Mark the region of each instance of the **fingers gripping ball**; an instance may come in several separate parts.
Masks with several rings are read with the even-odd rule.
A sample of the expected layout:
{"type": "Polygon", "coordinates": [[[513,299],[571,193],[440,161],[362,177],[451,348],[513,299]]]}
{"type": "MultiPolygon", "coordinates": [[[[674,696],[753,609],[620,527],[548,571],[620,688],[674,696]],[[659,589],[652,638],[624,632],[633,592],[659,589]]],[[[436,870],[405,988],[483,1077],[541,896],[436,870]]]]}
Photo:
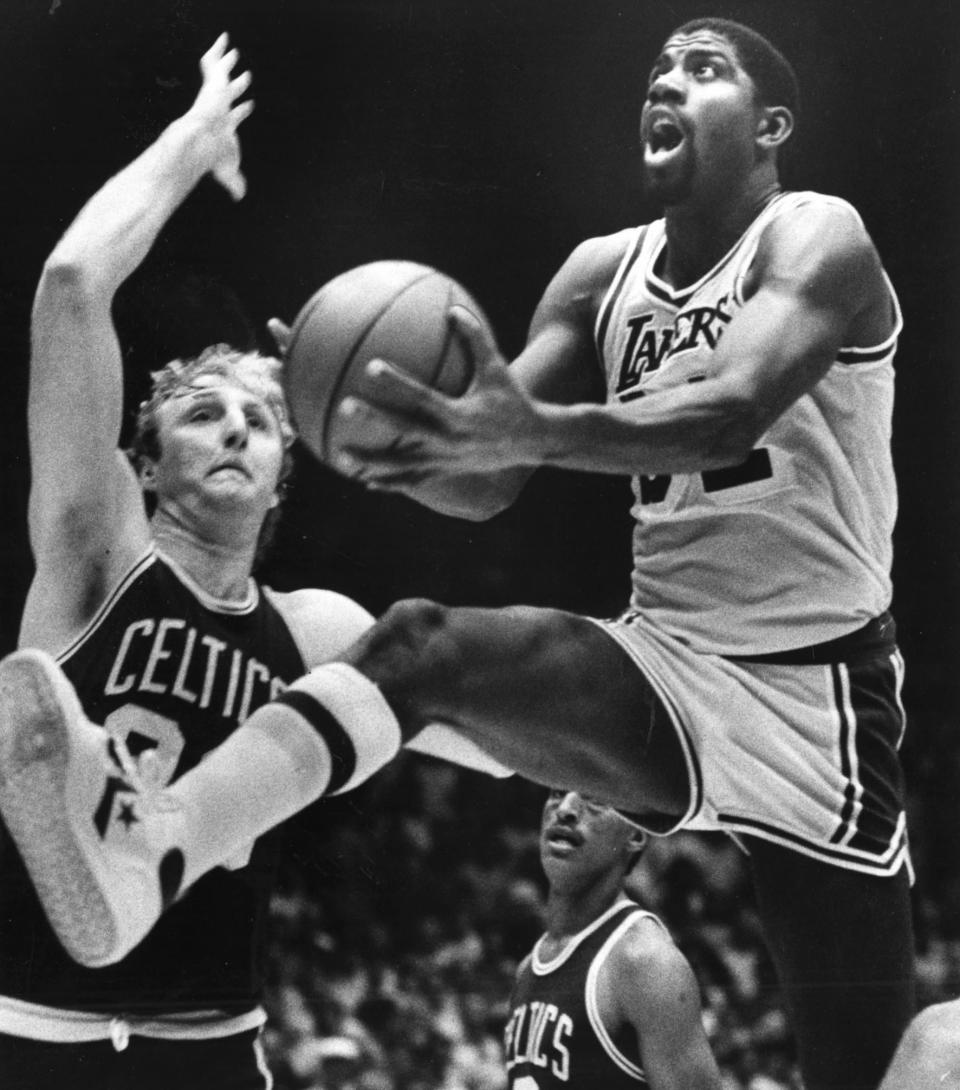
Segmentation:
{"type": "Polygon", "coordinates": [[[352,395],[363,396],[366,364],[377,357],[405,370],[425,384],[452,396],[463,394],[474,371],[468,348],[449,326],[448,311],[457,304],[484,321],[480,307],[459,284],[434,268],[407,261],[380,261],[356,267],[332,279],[308,300],[294,322],[287,351],[285,382],[290,408],[304,444],[323,462],[336,469],[337,452],[355,442],[373,446],[389,446],[399,435],[386,423],[356,422],[335,412],[344,398],[352,395]]]}

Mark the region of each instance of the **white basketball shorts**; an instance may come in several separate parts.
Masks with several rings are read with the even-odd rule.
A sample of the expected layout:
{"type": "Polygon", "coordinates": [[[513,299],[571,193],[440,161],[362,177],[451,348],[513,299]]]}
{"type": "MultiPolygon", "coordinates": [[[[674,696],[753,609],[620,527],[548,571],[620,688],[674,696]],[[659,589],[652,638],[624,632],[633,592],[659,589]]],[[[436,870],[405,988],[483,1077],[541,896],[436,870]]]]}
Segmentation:
{"type": "Polygon", "coordinates": [[[621,645],[645,675],[677,732],[687,763],[691,799],[686,813],[670,827],[647,828],[657,836],[680,828],[759,836],[827,862],[867,873],[890,876],[909,860],[902,773],[898,753],[906,721],[900,695],[903,677],[902,657],[892,641],[848,651],[845,660],[804,664],[736,659],[694,652],[632,611],[615,621],[595,621],[621,645]]]}

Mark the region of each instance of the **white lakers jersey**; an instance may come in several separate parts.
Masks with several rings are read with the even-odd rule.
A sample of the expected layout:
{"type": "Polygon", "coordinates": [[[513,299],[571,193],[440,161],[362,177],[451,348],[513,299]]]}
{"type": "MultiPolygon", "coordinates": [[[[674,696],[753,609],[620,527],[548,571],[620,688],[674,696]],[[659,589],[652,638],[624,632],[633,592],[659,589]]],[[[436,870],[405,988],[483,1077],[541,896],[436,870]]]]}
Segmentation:
{"type": "MultiPolygon", "coordinates": [[[[894,291],[884,276],[896,322],[890,338],[875,347],[842,348],[825,376],[779,417],[742,465],[699,473],[635,477],[633,608],[696,650],[731,655],[760,654],[808,646],[850,633],[887,608],[891,597],[891,535],[896,513],[896,489],[890,453],[894,354],[902,320],[894,291]]],[[[598,313],[595,332],[606,375],[609,402],[628,404],[652,392],[702,375],[728,323],[743,304],[743,285],[764,228],[776,217],[802,215],[811,204],[827,202],[857,214],[845,201],[810,192],[780,194],[764,209],[723,259],[694,285],[674,290],[654,272],[666,243],[664,220],[637,228],[598,313]]]]}

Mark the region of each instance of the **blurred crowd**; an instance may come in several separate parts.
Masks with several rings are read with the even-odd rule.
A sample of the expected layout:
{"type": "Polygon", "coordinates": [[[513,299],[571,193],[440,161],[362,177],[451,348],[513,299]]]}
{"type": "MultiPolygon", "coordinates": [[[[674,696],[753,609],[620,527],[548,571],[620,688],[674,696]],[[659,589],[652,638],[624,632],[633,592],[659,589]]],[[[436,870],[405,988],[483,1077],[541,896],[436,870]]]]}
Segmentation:
{"type": "MultiPolygon", "coordinates": [[[[267,947],[267,1050],[278,1090],[505,1090],[501,1034],[515,969],[541,932],[545,889],[539,865],[538,826],[545,790],[518,779],[498,781],[427,759],[403,756],[358,792],[314,806],[291,825],[289,856],[274,900],[267,947]]],[[[653,840],[630,879],[632,895],[663,918],[694,967],[702,986],[705,1023],[727,1090],[796,1090],[800,1087],[781,998],[762,939],[742,853],[727,836],[680,834],[653,840]]],[[[920,1000],[923,1005],[960,994],[960,935],[951,935],[933,898],[918,894],[920,1000]]]]}

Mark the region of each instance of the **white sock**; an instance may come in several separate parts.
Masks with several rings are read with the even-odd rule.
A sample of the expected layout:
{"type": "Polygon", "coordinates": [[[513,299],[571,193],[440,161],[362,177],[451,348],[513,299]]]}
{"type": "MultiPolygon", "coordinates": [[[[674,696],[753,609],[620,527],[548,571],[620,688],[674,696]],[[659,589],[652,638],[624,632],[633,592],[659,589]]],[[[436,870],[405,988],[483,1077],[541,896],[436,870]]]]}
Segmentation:
{"type": "Polygon", "coordinates": [[[224,742],[169,788],[169,795],[181,805],[186,824],[184,887],[210,869],[242,856],[256,838],[323,795],[341,793],[358,786],[397,754],[401,739],[398,722],[376,685],[353,667],[343,663],[329,663],[310,672],[273,701],[260,707],[224,742]]]}

